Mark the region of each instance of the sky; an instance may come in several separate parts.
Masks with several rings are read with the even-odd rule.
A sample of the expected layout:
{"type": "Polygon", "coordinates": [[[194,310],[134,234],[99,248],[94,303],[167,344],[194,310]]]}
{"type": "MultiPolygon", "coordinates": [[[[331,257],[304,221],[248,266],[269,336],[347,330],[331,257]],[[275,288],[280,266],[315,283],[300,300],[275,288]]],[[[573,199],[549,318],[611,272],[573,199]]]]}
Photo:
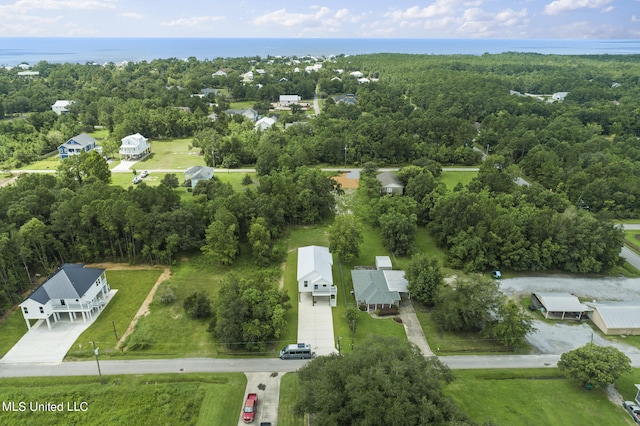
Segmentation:
{"type": "Polygon", "coordinates": [[[297,0],[217,0],[0,0],[0,37],[52,36],[59,37],[141,37],[320,38],[464,38],[532,39],[640,39],[640,0],[397,0],[390,2],[371,0],[320,0],[316,3],[297,0]]]}

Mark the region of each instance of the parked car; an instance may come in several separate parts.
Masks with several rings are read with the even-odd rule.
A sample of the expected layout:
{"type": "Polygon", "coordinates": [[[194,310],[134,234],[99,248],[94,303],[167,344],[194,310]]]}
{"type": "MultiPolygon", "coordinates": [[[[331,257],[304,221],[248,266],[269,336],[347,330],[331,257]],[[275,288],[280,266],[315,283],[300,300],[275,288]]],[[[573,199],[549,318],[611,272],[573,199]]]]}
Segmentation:
{"type": "Polygon", "coordinates": [[[133,184],[137,184],[141,182],[142,182],[142,177],[141,179],[140,175],[135,175],[132,181],[133,184]]]}
{"type": "Polygon", "coordinates": [[[254,421],[255,417],[255,413],[257,406],[258,401],[258,397],[256,393],[248,393],[247,397],[243,408],[242,417],[243,422],[250,423],[254,421]]]}
{"type": "Polygon", "coordinates": [[[622,405],[629,415],[633,418],[636,423],[640,423],[640,406],[634,401],[624,401],[622,405]]]}
{"type": "Polygon", "coordinates": [[[142,171],[140,175],[142,179],[143,178],[144,178],[148,176],[149,174],[150,173],[146,170],[142,171]]]}

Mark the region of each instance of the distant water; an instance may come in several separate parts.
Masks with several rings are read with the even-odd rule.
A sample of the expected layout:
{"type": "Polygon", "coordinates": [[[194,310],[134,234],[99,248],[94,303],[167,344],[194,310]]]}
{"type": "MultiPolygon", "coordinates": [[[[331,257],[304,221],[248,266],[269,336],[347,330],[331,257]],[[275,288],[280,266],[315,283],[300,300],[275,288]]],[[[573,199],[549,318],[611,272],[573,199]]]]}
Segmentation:
{"type": "Polygon", "coordinates": [[[543,54],[579,55],[588,54],[640,54],[640,40],[535,40],[493,39],[309,39],[292,38],[286,39],[263,38],[257,39],[241,38],[31,38],[0,38],[0,66],[14,66],[24,62],[33,65],[41,61],[52,63],[97,63],[130,61],[134,62],[164,58],[185,58],[194,57],[200,60],[234,57],[300,56],[309,55],[316,56],[368,54],[373,53],[445,54],[463,54],[480,55],[484,53],[523,52],[533,52],[543,54]]]}

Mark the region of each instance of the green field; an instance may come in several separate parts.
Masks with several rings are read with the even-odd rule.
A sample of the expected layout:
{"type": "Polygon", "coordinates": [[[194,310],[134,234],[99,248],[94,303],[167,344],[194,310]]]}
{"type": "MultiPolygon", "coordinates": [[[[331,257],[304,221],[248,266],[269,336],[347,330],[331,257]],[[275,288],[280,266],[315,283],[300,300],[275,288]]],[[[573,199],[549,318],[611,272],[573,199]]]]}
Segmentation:
{"type": "Polygon", "coordinates": [[[96,377],[83,377],[4,379],[0,395],[1,400],[26,404],[26,411],[0,411],[0,423],[7,425],[61,424],[134,425],[229,425],[237,423],[246,384],[246,377],[240,373],[228,374],[186,374],[105,376],[105,384],[101,386],[96,377]],[[63,410],[58,412],[44,411],[33,412],[28,408],[31,402],[63,404],[63,410]]]}
{"type": "Polygon", "coordinates": [[[105,357],[122,355],[120,351],[116,349],[117,342],[114,330],[114,326],[118,336],[122,336],[155,283],[162,271],[158,270],[140,270],[128,271],[107,269],[107,279],[111,288],[119,290],[92,325],[80,335],[68,353],[66,357],[89,357],[93,356],[92,342],[99,346],[101,355],[105,357]]]}
{"type": "Polygon", "coordinates": [[[295,417],[293,413],[293,407],[298,398],[298,378],[297,373],[287,373],[281,378],[278,411],[278,425],[283,426],[303,426],[306,424],[303,417],[295,417]]]}
{"type": "Polygon", "coordinates": [[[479,424],[490,421],[499,426],[521,425],[525,426],[554,425],[627,425],[633,424],[630,417],[618,406],[609,401],[603,389],[586,390],[573,381],[562,378],[556,369],[534,369],[530,370],[455,370],[456,380],[444,389],[471,419],[479,424]]]}
{"type": "Polygon", "coordinates": [[[199,155],[201,149],[190,147],[193,139],[171,139],[167,140],[154,140],[150,141],[152,154],[147,157],[143,160],[136,163],[133,168],[139,171],[146,170],[185,170],[194,165],[205,165],[203,156],[199,155]]]}
{"type": "Polygon", "coordinates": [[[442,170],[440,181],[446,185],[447,189],[451,190],[455,188],[458,183],[460,183],[464,186],[468,185],[474,177],[476,177],[478,173],[477,171],[448,171],[446,168],[442,170]]]}

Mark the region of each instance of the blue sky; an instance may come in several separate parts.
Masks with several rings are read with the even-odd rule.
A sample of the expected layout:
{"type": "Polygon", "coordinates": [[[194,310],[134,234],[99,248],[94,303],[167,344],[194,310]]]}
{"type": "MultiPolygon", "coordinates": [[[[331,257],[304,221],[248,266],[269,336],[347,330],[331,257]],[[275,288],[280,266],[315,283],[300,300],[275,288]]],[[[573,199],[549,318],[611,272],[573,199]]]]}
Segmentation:
{"type": "Polygon", "coordinates": [[[247,37],[416,38],[498,38],[549,39],[640,39],[640,0],[396,0],[390,3],[373,0],[320,0],[316,3],[294,0],[259,1],[255,0],[177,0],[0,0],[0,37],[27,36],[92,37],[247,37]]]}

